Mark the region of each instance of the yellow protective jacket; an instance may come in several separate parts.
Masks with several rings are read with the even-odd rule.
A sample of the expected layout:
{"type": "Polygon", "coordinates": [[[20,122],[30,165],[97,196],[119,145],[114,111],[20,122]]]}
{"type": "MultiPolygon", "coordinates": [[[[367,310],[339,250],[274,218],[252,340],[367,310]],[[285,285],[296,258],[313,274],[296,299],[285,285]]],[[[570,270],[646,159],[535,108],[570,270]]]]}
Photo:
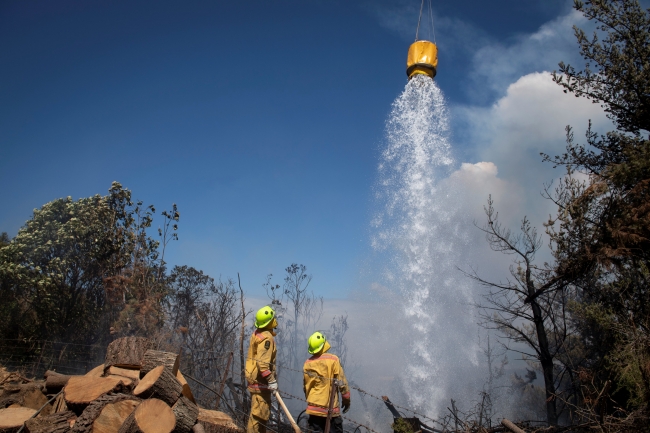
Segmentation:
{"type": "MultiPolygon", "coordinates": [[[[331,391],[331,378],[338,380],[341,395],[344,400],[350,400],[350,392],[348,383],[338,357],[336,355],[327,353],[322,353],[313,356],[305,361],[304,367],[304,390],[306,399],[308,403],[306,411],[309,415],[327,416],[331,391]]],[[[332,416],[340,416],[338,393],[335,394],[333,407],[332,416]]]]}
{"type": "Polygon", "coordinates": [[[257,393],[268,390],[268,383],[276,381],[275,370],[276,372],[276,360],[277,350],[272,332],[268,329],[256,329],[251,336],[246,365],[246,377],[248,384],[248,390],[252,393],[257,393]]]}

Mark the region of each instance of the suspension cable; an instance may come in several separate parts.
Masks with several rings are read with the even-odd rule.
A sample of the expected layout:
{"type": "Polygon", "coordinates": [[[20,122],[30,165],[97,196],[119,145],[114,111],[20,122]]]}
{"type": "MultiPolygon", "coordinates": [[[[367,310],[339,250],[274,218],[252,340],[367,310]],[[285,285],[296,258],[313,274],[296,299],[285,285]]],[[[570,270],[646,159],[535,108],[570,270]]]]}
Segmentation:
{"type": "Polygon", "coordinates": [[[419,30],[422,14],[424,2],[424,0],[422,0],[421,5],[418,21],[417,27],[416,30],[416,34],[415,41],[419,40],[418,39],[419,30]]]}
{"type": "Polygon", "coordinates": [[[431,0],[429,0],[429,14],[431,26],[431,28],[433,35],[433,39],[434,45],[436,42],[436,37],[434,23],[433,17],[431,0]]]}

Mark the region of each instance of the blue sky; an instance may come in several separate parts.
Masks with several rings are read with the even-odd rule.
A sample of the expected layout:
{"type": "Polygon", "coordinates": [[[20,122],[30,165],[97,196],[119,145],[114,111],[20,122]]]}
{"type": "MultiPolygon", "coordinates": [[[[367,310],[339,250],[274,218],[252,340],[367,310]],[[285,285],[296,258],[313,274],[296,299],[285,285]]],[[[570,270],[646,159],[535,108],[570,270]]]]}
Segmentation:
{"type": "MultiPolygon", "coordinates": [[[[369,237],[377,163],[390,104],[405,86],[405,56],[414,36],[419,0],[337,1],[110,1],[5,1],[0,4],[0,230],[13,236],[35,208],[57,197],[105,194],[114,179],[133,191],[134,196],[161,209],[177,203],[181,213],[179,241],[170,246],[168,262],[194,266],[216,277],[236,277],[238,271],[250,296],[263,296],[261,286],[269,272],[280,278],[289,263],[305,263],[314,277],[312,288],[325,297],[344,298],[365,281],[359,273],[371,256],[369,237]]],[[[510,208],[516,214],[539,210],[529,197],[539,197],[540,181],[553,178],[536,155],[553,138],[561,150],[563,127],[568,121],[561,111],[569,103],[548,90],[548,73],[561,60],[576,60],[577,50],[570,26],[580,18],[570,11],[571,2],[562,0],[457,0],[453,2],[432,1],[440,56],[438,82],[446,95],[453,115],[452,134],[460,176],[475,187],[480,207],[492,187],[511,199],[510,208]],[[552,137],[537,136],[538,145],[517,146],[516,119],[532,92],[542,98],[552,95],[556,116],[534,117],[542,131],[556,131],[552,137]]],[[[598,114],[585,104],[569,109],[578,124],[598,114]]]]}

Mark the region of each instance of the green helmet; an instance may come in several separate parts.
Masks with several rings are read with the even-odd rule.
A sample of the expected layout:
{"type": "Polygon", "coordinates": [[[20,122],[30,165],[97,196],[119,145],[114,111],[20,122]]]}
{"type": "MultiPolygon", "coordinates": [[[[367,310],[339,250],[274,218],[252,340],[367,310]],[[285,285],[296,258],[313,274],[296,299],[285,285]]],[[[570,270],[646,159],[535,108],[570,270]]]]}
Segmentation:
{"type": "Polygon", "coordinates": [[[320,332],[317,331],[310,336],[308,340],[308,352],[313,355],[317,353],[322,349],[325,344],[326,340],[325,336],[320,332]]]}
{"type": "Polygon", "coordinates": [[[271,323],[275,316],[275,311],[269,306],[265,306],[258,310],[255,317],[255,327],[259,329],[266,327],[267,325],[271,323]]]}

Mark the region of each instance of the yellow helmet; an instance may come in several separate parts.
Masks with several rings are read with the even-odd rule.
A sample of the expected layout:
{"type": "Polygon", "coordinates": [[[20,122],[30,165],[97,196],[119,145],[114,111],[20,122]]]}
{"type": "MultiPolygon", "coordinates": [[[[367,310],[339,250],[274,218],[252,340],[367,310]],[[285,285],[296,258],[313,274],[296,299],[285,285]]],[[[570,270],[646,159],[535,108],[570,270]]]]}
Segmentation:
{"type": "Polygon", "coordinates": [[[326,342],[326,338],[322,333],[317,331],[310,336],[308,340],[308,352],[313,355],[318,353],[324,346],[326,342]]]}
{"type": "Polygon", "coordinates": [[[275,317],[275,311],[269,306],[265,306],[258,310],[255,317],[255,327],[259,329],[266,327],[270,323],[272,322],[275,317]]]}

